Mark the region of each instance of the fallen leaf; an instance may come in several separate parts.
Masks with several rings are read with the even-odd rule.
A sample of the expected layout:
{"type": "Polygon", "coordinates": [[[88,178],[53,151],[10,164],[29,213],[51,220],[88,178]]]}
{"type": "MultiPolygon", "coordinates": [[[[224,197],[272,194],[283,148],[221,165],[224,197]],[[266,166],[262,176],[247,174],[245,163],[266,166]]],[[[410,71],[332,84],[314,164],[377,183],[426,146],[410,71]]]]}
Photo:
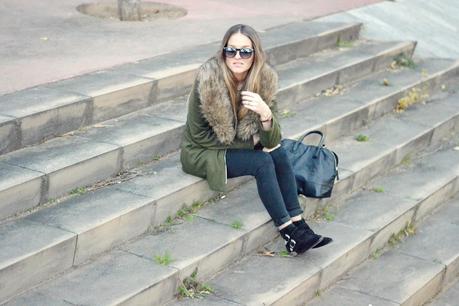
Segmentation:
{"type": "Polygon", "coordinates": [[[260,251],[259,250],[258,255],[263,256],[273,257],[275,256],[275,252],[274,251],[270,251],[265,249],[266,250],[260,251]]]}

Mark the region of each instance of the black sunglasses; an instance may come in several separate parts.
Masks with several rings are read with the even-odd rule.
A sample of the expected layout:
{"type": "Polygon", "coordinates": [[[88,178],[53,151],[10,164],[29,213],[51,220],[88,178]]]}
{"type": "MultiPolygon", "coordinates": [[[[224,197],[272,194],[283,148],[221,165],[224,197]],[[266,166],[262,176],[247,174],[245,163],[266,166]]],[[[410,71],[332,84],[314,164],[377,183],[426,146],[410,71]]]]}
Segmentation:
{"type": "Polygon", "coordinates": [[[239,51],[240,57],[244,59],[250,58],[254,52],[255,51],[251,48],[242,48],[224,47],[223,50],[225,57],[231,58],[235,57],[238,51],[239,51]]]}

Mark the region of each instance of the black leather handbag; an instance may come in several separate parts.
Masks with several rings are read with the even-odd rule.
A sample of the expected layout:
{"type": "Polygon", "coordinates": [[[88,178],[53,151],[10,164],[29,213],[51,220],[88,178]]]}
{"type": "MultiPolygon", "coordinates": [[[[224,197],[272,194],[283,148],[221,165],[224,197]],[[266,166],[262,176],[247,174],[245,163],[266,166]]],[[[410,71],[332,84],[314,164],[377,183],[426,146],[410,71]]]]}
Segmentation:
{"type": "Polygon", "coordinates": [[[280,145],[285,149],[293,167],[297,185],[298,194],[302,194],[307,197],[318,198],[326,198],[331,196],[332,190],[334,185],[335,179],[339,179],[338,172],[338,157],[336,153],[326,148],[324,143],[326,138],[321,131],[311,131],[303,135],[299,140],[283,139],[280,145]],[[311,134],[317,134],[321,136],[318,146],[311,145],[307,145],[303,143],[304,138],[311,134]]]}

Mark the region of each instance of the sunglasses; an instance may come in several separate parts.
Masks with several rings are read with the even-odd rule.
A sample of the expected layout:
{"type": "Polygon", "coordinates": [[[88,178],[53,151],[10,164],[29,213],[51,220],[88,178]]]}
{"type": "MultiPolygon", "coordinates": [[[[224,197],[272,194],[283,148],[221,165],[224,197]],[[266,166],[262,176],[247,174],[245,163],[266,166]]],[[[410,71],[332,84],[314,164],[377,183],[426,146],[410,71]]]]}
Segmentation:
{"type": "Polygon", "coordinates": [[[255,51],[251,48],[242,48],[224,47],[223,50],[225,57],[232,58],[234,58],[236,55],[238,51],[241,58],[246,59],[251,57],[254,52],[255,51]]]}

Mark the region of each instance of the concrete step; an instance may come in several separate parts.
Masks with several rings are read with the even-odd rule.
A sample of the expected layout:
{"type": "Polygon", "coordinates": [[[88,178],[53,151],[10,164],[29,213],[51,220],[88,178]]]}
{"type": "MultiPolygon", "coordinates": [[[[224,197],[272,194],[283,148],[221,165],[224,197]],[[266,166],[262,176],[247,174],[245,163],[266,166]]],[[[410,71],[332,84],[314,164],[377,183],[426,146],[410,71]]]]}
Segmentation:
{"type": "MultiPolygon", "coordinates": [[[[236,221],[244,224],[243,230],[238,233],[238,237],[222,242],[219,237],[209,240],[219,245],[210,245],[204,246],[189,238],[184,232],[209,242],[208,232],[219,232],[219,229],[211,229],[203,235],[201,230],[194,232],[194,227],[184,228],[178,236],[168,232],[163,236],[148,235],[144,238],[134,243],[118,248],[129,252],[144,252],[142,256],[151,259],[151,252],[160,255],[163,250],[170,248],[172,257],[177,259],[172,281],[175,285],[167,285],[168,290],[163,290],[165,283],[160,279],[149,284],[148,288],[153,286],[170,297],[159,298],[167,300],[172,297],[180,278],[197,266],[203,271],[200,275],[207,277],[216,271],[223,268],[225,264],[239,258],[242,254],[246,254],[273,238],[276,234],[267,214],[259,200],[252,181],[251,185],[246,185],[216,206],[211,206],[198,212],[197,217],[213,220],[208,224],[200,219],[195,222],[203,222],[207,224],[195,225],[203,228],[215,226],[225,232],[224,237],[232,236],[224,231],[234,231],[229,225],[236,221]],[[193,255],[193,259],[182,257],[188,254],[195,254],[192,248],[197,248],[198,255],[193,255]],[[250,203],[250,210],[246,207],[250,203]]],[[[382,139],[369,141],[367,150],[359,150],[360,158],[356,161],[355,154],[350,156],[355,166],[350,162],[346,165],[354,170],[342,170],[341,175],[342,179],[336,184],[332,200],[338,201],[340,194],[345,194],[360,187],[369,181],[369,177],[365,178],[359,173],[371,173],[375,174],[393,166],[398,160],[389,157],[400,151],[407,152],[421,149],[437,143],[422,135],[433,133],[431,129],[450,123],[450,128],[458,121],[451,109],[452,95],[449,99],[430,103],[420,108],[407,111],[401,121],[406,121],[403,128],[414,131],[402,133],[396,137],[397,143],[382,139]],[[422,119],[426,112],[443,114],[444,118],[435,118],[429,121],[430,127],[426,125],[415,125],[411,122],[422,119]],[[380,160],[388,161],[381,167],[380,160]]],[[[92,225],[79,226],[84,229],[78,234],[76,252],[81,252],[83,258],[96,254],[100,249],[88,247],[103,240],[120,242],[125,238],[119,233],[126,227],[119,227],[119,231],[113,228],[121,220],[131,218],[135,220],[135,215],[127,214],[117,217],[108,217],[105,222],[97,211],[103,210],[95,203],[89,203],[90,195],[79,199],[83,204],[67,205],[73,207],[73,211],[58,207],[51,211],[38,213],[23,219],[35,222],[42,222],[43,225],[51,223],[63,229],[70,228],[75,215],[82,214],[81,219],[94,224],[99,223],[96,227],[92,225]],[[106,237],[106,232],[111,232],[111,238],[106,237]],[[88,221],[92,217],[97,221],[88,221]],[[90,232],[87,236],[85,231],[90,232]],[[78,243],[83,244],[80,248],[78,243]],[[111,223],[110,218],[115,221],[111,223]],[[82,215],[83,210],[87,211],[82,215]]],[[[185,181],[193,177],[182,175],[185,183],[178,179],[176,173],[180,172],[176,164],[161,174],[136,178],[121,186],[113,187],[119,190],[136,194],[143,197],[157,196],[156,207],[152,208],[156,219],[163,213],[163,218],[179,207],[179,203],[189,203],[192,195],[202,201],[209,197],[208,189],[204,181],[194,178],[196,182],[195,187],[185,181]],[[173,190],[180,191],[177,196],[173,190]],[[156,189],[151,186],[161,186],[156,189]]],[[[18,277],[28,271],[23,269],[25,257],[21,249],[10,253],[6,261],[10,263],[9,269],[4,269],[2,275],[10,278],[9,271],[18,277]]],[[[57,282],[67,283],[79,274],[83,278],[90,270],[99,271],[91,265],[100,265],[100,258],[75,270],[75,276],[72,271],[57,282]]],[[[132,297],[142,299],[134,285],[128,289],[132,297]]],[[[118,295],[111,291],[107,292],[107,296],[102,297],[106,302],[110,298],[117,299],[118,295]]],[[[374,129],[390,130],[389,126],[376,122],[374,129]]],[[[148,209],[136,215],[148,219],[148,209]]],[[[19,285],[12,292],[20,292],[28,287],[19,285]]],[[[118,258],[108,254],[110,265],[118,258]]],[[[108,279],[100,278],[101,284],[108,281],[111,276],[107,275],[108,279]]],[[[9,240],[5,246],[15,245],[14,240],[9,240]]],[[[448,164],[445,168],[449,171],[454,171],[448,164]]],[[[83,302],[99,304],[96,300],[83,302]]],[[[6,232],[5,237],[15,236],[6,232]]],[[[34,256],[27,259],[34,263],[34,256]]],[[[308,206],[315,203],[308,200],[308,206]]],[[[91,280],[82,282],[94,284],[91,280]]],[[[310,211],[310,207],[305,207],[306,211],[310,211]]],[[[79,290],[88,290],[79,286],[79,290]]],[[[334,145],[339,148],[339,141],[334,145]]],[[[35,271],[39,265],[34,264],[35,271]]],[[[381,247],[375,243],[373,247],[381,247]]],[[[456,177],[457,172],[451,176],[456,177]]],[[[48,275],[53,273],[48,271],[48,275]]],[[[342,158],[348,155],[344,154],[342,158]]]]}
{"type": "Polygon", "coordinates": [[[451,285],[447,287],[444,291],[439,293],[439,294],[426,304],[426,305],[433,306],[452,306],[456,305],[458,300],[459,300],[459,282],[457,278],[451,285]]]}
{"type": "Polygon", "coordinates": [[[238,305],[303,305],[318,295],[322,295],[323,290],[332,285],[348,271],[363,262],[369,257],[377,257],[381,249],[393,234],[397,234],[410,223],[417,226],[425,219],[429,220],[412,240],[418,239],[414,245],[411,240],[396,251],[404,254],[397,260],[385,260],[383,254],[379,259],[364,264],[373,267],[362,272],[352,273],[341,282],[320,300],[319,305],[421,305],[420,300],[414,297],[405,304],[399,299],[415,287],[428,296],[437,290],[440,280],[449,278],[444,268],[448,263],[451,275],[457,273],[459,246],[455,238],[457,233],[458,201],[444,205],[450,217],[446,220],[439,215],[432,218],[428,215],[459,191],[459,168],[455,163],[459,157],[459,152],[449,148],[418,160],[411,165],[395,169],[385,176],[376,179],[339,206],[329,211],[334,217],[333,221],[310,222],[315,231],[334,238],[334,242],[326,247],[310,251],[300,256],[282,256],[280,252],[286,249],[281,238],[265,246],[263,252],[247,256],[219,274],[207,283],[215,292],[211,301],[197,301],[187,300],[175,302],[170,305],[226,305],[231,302],[238,305]],[[428,276],[434,279],[435,285],[425,286],[421,283],[428,276]],[[384,192],[375,192],[375,187],[383,188],[384,192]],[[415,284],[405,281],[409,278],[415,279],[415,284]],[[443,223],[438,229],[438,222],[443,223]]]}
{"type": "MultiPolygon", "coordinates": [[[[219,48],[219,43],[215,42],[129,64],[118,66],[112,69],[100,71],[24,90],[11,94],[0,96],[0,155],[28,146],[37,144],[43,141],[83,127],[113,118],[187,93],[198,67],[219,48]]],[[[361,23],[320,23],[308,21],[292,23],[260,34],[273,64],[280,64],[336,45],[337,41],[351,41],[358,38],[361,23]]]]}
{"type": "MultiPolygon", "coordinates": [[[[0,157],[0,175],[7,178],[4,188],[0,190],[0,199],[4,199],[0,214],[0,220],[65,194],[75,188],[91,184],[99,180],[115,175],[119,172],[135,165],[178,148],[186,114],[185,97],[181,97],[167,104],[159,104],[138,112],[116,119],[109,120],[83,131],[57,138],[36,146],[15,151],[0,157]],[[23,194],[19,201],[8,195],[13,192],[23,194]],[[101,169],[96,165],[100,164],[101,169]]],[[[317,62],[322,68],[326,68],[318,62],[326,60],[332,62],[339,57],[343,69],[349,66],[342,58],[349,58],[352,52],[372,68],[375,63],[367,61],[369,52],[373,52],[373,56],[391,56],[396,52],[407,52],[415,46],[410,42],[408,43],[374,43],[361,46],[368,51],[362,52],[358,48],[348,51],[344,57],[339,53],[326,53],[317,62]]],[[[432,73],[426,80],[429,84],[437,82],[457,70],[458,64],[447,60],[434,63],[432,73]]],[[[292,84],[301,84],[301,82],[315,82],[313,78],[307,77],[297,72],[296,77],[289,79],[292,84]]],[[[279,92],[295,91],[297,87],[285,84],[279,92]]],[[[310,64],[302,63],[304,69],[314,69],[310,64]]],[[[417,85],[422,77],[418,75],[415,79],[417,85]]],[[[283,100],[294,99],[286,95],[283,100]]],[[[307,91],[300,94],[310,96],[307,91]]],[[[299,94],[294,92],[294,97],[298,98],[299,94]]],[[[359,61],[354,61],[353,65],[357,65],[359,61]]],[[[329,68],[326,73],[332,73],[329,68]]]]}
{"type": "MultiPolygon", "coordinates": [[[[369,303],[375,305],[423,305],[430,300],[441,290],[456,280],[459,273],[459,243],[456,236],[459,231],[459,201],[457,197],[444,205],[416,230],[416,235],[408,238],[400,245],[395,246],[375,260],[370,260],[348,273],[339,282],[310,304],[315,306],[330,305],[365,305],[369,303]],[[381,301],[379,304],[375,301],[381,301]]],[[[446,296],[442,302],[439,298],[436,305],[447,305],[448,298],[455,306],[458,300],[453,300],[446,296]]],[[[455,294],[453,289],[450,294],[455,294]]]]}

